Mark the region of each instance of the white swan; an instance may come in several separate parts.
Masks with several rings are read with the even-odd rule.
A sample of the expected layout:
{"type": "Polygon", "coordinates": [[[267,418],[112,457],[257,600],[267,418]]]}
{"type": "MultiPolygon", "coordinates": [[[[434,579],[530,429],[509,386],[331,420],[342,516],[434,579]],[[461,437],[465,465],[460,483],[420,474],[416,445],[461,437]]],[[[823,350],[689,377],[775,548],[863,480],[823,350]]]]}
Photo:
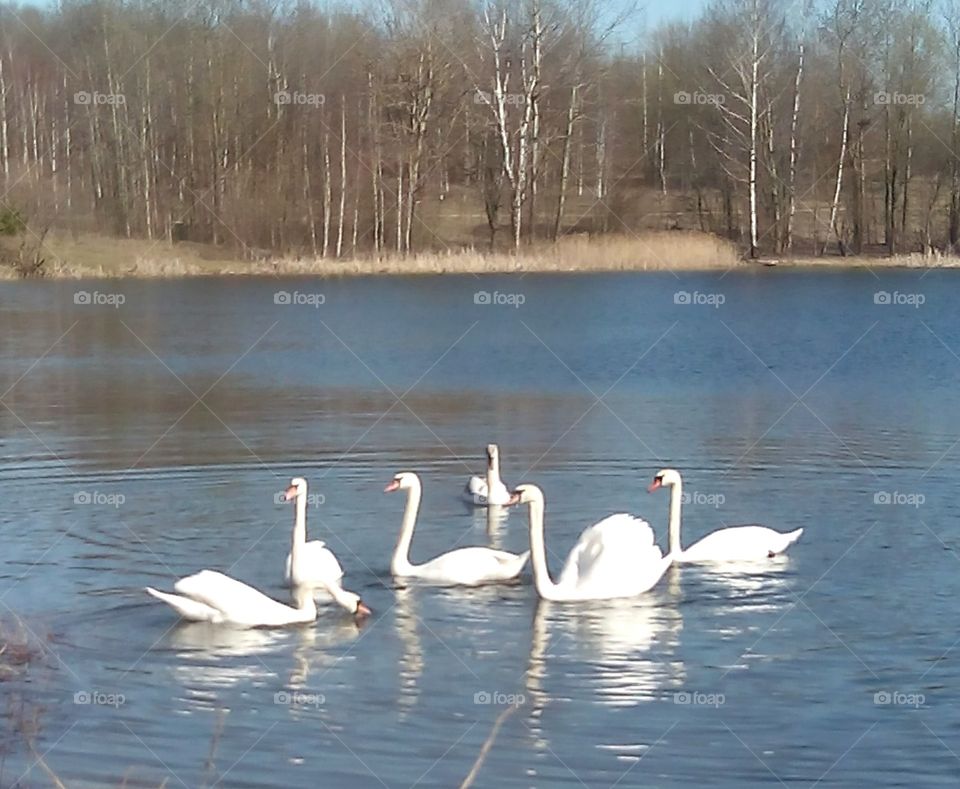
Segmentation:
{"type": "MultiPolygon", "coordinates": [[[[290,606],[271,599],[255,588],[216,571],[204,570],[179,580],[174,584],[175,594],[163,592],[146,586],[147,593],[169,605],[185,619],[246,627],[270,627],[313,622],[318,616],[311,588],[301,587],[295,590],[296,607],[290,606]]],[[[355,593],[348,592],[338,585],[330,585],[326,588],[336,602],[359,618],[368,615],[370,610],[355,593]]]]}
{"type": "Polygon", "coordinates": [[[409,561],[409,552],[421,497],[421,484],[418,476],[411,472],[401,472],[386,486],[385,492],[408,490],[408,498],[398,539],[391,562],[391,573],[398,578],[418,578],[432,582],[470,586],[514,579],[519,575],[529,556],[529,550],[520,555],[480,546],[460,548],[441,555],[423,564],[415,565],[409,561]]]}
{"type": "Polygon", "coordinates": [[[506,505],[510,502],[511,494],[507,487],[500,478],[499,459],[499,449],[497,444],[488,444],[486,449],[488,461],[486,477],[474,476],[470,477],[463,492],[464,499],[468,502],[479,506],[496,505],[506,505]]]}
{"type": "Polygon", "coordinates": [[[529,525],[533,575],[538,594],[546,600],[561,601],[597,600],[636,596],[650,590],[659,580],[671,564],[671,557],[664,557],[659,547],[655,544],[653,531],[647,522],[628,514],[615,514],[584,530],[568,557],[557,583],[552,582],[547,564],[544,537],[544,499],[542,491],[533,484],[519,485],[514,493],[513,502],[529,504],[529,525]]]}
{"type": "Polygon", "coordinates": [[[286,502],[295,499],[295,517],[291,549],[286,559],[285,572],[285,583],[294,586],[310,586],[322,594],[328,585],[339,585],[343,577],[343,571],[336,557],[321,540],[306,541],[306,516],[308,487],[305,479],[298,477],[292,479],[290,486],[284,494],[286,502]]]}
{"type": "Polygon", "coordinates": [[[768,558],[785,552],[789,546],[798,540],[803,532],[803,528],[787,533],[782,533],[760,525],[737,526],[720,529],[709,534],[686,549],[682,549],[681,532],[682,481],[678,471],[671,469],[663,469],[657,473],[647,491],[652,492],[661,487],[671,487],[669,510],[669,554],[674,561],[688,563],[718,561],[751,561],[768,558]]]}

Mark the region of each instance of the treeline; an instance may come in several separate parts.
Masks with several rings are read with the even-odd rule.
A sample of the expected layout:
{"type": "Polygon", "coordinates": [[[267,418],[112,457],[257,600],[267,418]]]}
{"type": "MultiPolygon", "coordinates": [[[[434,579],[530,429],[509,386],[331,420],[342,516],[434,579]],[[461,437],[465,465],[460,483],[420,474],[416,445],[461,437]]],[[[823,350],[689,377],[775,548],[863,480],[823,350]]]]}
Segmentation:
{"type": "Polygon", "coordinates": [[[696,228],[736,239],[748,253],[955,250],[960,240],[960,1],[827,0],[803,6],[788,0],[719,0],[692,22],[639,33],[639,12],[612,20],[604,0],[387,0],[375,10],[253,0],[63,1],[56,8],[0,5],[0,211],[18,211],[37,236],[50,228],[231,245],[255,256],[268,250],[330,256],[436,248],[467,243],[515,246],[572,232],[633,232],[648,228],[696,228]]]}

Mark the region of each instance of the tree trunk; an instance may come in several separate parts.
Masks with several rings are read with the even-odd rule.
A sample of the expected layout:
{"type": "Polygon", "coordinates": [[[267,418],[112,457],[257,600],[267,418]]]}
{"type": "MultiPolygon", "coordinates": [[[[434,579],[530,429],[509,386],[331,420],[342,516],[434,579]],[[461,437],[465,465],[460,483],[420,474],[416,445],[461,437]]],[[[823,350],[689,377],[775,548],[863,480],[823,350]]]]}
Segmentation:
{"type": "Polygon", "coordinates": [[[804,60],[804,41],[801,37],[798,49],[799,54],[797,70],[795,75],[793,103],[790,128],[790,142],[789,165],[787,191],[788,200],[787,215],[783,246],[785,252],[789,253],[792,249],[793,241],[793,231],[796,208],[796,182],[798,158],[798,135],[797,135],[804,60]]]}
{"type": "Polygon", "coordinates": [[[341,96],[340,161],[340,187],[337,236],[336,247],[336,257],[340,258],[342,254],[346,195],[347,189],[346,154],[346,100],[345,96],[341,96]]]}

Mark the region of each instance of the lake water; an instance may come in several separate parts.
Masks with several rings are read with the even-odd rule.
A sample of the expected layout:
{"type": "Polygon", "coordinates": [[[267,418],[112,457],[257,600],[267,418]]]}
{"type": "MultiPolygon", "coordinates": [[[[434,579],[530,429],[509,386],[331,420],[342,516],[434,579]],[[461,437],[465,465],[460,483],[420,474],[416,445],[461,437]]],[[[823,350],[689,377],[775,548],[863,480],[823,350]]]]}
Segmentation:
{"type": "Polygon", "coordinates": [[[507,787],[608,787],[956,786],[960,775],[960,467],[960,276],[955,272],[799,272],[764,270],[749,273],[494,277],[2,283],[0,322],[0,623],[43,652],[27,669],[0,676],[6,708],[1,786],[48,786],[50,769],[68,786],[459,787],[494,734],[473,785],[507,787]],[[381,491],[397,470],[417,470],[426,491],[412,554],[419,561],[458,545],[489,544],[522,551],[528,542],[525,510],[491,523],[456,498],[469,473],[482,471],[488,441],[499,441],[506,482],[536,481],[546,493],[549,558],[555,573],[582,528],[615,511],[644,515],[666,544],[667,494],[645,492],[655,471],[671,465],[686,475],[685,543],[726,524],[761,522],[781,530],[806,529],[788,556],[753,568],[676,568],[645,598],[595,604],[539,604],[528,574],[516,585],[466,590],[394,585],[387,569],[404,501],[381,491]],[[274,499],[294,475],[305,475],[317,495],[308,513],[308,533],[329,543],[374,615],[359,628],[340,610],[324,609],[315,625],[267,632],[178,624],[173,612],[142,592],[205,567],[221,569],[283,600],[282,569],[294,513],[274,499]],[[31,718],[34,734],[10,731],[19,717],[31,718]]]}

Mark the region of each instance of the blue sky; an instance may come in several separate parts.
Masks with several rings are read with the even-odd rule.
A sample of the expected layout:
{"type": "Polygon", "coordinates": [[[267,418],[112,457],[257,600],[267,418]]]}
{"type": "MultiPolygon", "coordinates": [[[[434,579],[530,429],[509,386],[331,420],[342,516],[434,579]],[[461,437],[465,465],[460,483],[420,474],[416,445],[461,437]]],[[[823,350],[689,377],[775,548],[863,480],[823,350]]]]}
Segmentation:
{"type": "Polygon", "coordinates": [[[650,31],[667,22],[680,21],[689,21],[696,17],[707,4],[708,0],[601,0],[606,10],[605,16],[612,20],[633,10],[625,19],[616,38],[624,42],[633,43],[642,38],[645,31],[650,31]]]}

